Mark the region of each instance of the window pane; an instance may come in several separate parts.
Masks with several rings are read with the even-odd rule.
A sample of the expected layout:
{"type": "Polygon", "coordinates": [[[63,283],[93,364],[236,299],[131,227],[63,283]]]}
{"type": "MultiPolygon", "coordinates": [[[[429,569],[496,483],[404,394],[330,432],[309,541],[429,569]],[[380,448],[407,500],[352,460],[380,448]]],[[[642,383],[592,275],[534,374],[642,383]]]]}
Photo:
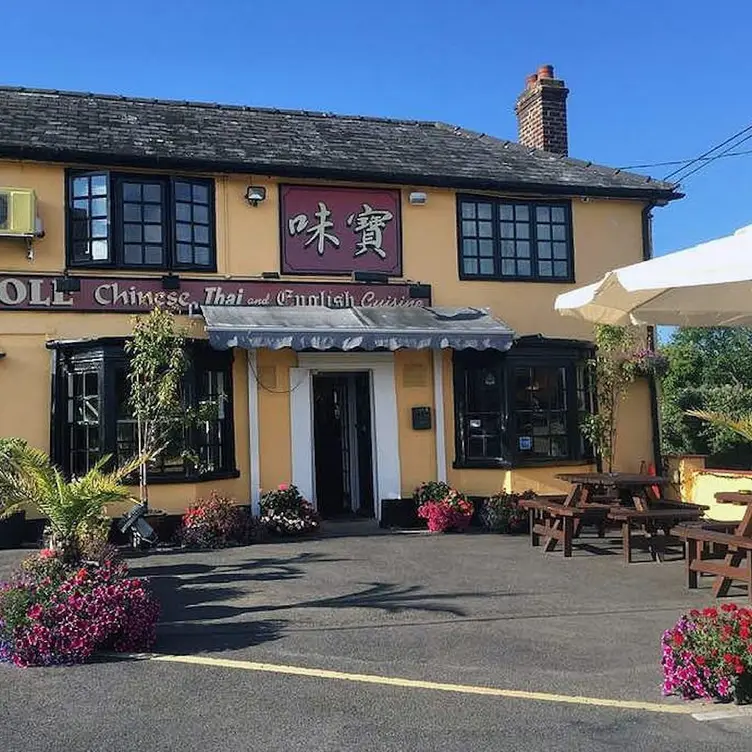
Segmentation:
{"type": "Polygon", "coordinates": [[[75,240],[85,240],[88,236],[88,224],[86,221],[78,220],[74,220],[72,223],[72,238],[75,240]]]}
{"type": "Polygon", "coordinates": [[[184,264],[188,264],[192,262],[192,246],[188,244],[178,243],[177,246],[177,259],[179,263],[184,264]]]}
{"type": "Polygon", "coordinates": [[[148,225],[144,225],[144,241],[150,243],[162,243],[162,230],[161,225],[146,224],[148,225]]]}
{"type": "Polygon", "coordinates": [[[563,207],[551,207],[551,218],[553,222],[563,223],[566,221],[565,212],[563,207]]]}
{"type": "Polygon", "coordinates": [[[476,226],[476,222],[472,221],[462,221],[462,232],[463,236],[468,237],[473,237],[477,235],[476,226]]]}
{"type": "Polygon", "coordinates": [[[141,184],[137,183],[124,183],[122,188],[123,192],[123,200],[128,201],[141,202],[142,199],[141,184]]]}
{"type": "Polygon", "coordinates": [[[108,224],[106,220],[95,220],[91,222],[91,237],[96,238],[106,238],[108,234],[108,224]]]}
{"type": "Polygon", "coordinates": [[[501,268],[503,276],[515,276],[516,272],[516,265],[514,260],[503,259],[501,268]]]}
{"type": "Polygon", "coordinates": [[[567,262],[563,261],[554,261],[554,275],[557,277],[566,277],[569,275],[568,266],[567,262]]]}
{"type": "Polygon", "coordinates": [[[199,223],[208,224],[209,220],[209,211],[207,206],[195,205],[193,207],[193,221],[199,223]]]}
{"type": "Polygon", "coordinates": [[[106,196],[108,191],[108,179],[107,175],[92,175],[90,179],[91,181],[91,194],[94,196],[106,196]]]}
{"type": "Polygon", "coordinates": [[[88,200],[85,199],[81,200],[73,200],[73,208],[74,214],[76,218],[85,218],[89,216],[89,207],[90,205],[88,200]]]}
{"type": "Polygon", "coordinates": [[[176,203],[176,219],[179,221],[188,222],[192,222],[192,213],[190,204],[182,203],[176,203]]]}
{"type": "Polygon", "coordinates": [[[516,244],[516,256],[523,258],[530,258],[530,245],[528,241],[518,241],[516,244]]]}
{"type": "Polygon", "coordinates": [[[76,197],[89,196],[89,177],[78,177],[73,179],[73,196],[76,197]]]}
{"type": "Polygon", "coordinates": [[[551,227],[552,235],[554,240],[566,240],[566,229],[564,225],[552,225],[551,227]]]}
{"type": "Polygon", "coordinates": [[[536,218],[538,222],[550,222],[550,211],[549,207],[543,206],[537,206],[536,209],[536,218]]]}
{"type": "Polygon", "coordinates": [[[494,264],[493,259],[482,258],[480,261],[480,273],[484,275],[493,275],[494,271],[494,264]]]}
{"type": "Polygon", "coordinates": [[[128,203],[123,203],[123,217],[126,222],[141,222],[143,218],[142,215],[142,207],[140,204],[128,203]]]}
{"type": "MultiPolygon", "coordinates": [[[[201,225],[196,225],[194,228],[194,241],[197,243],[209,245],[209,227],[201,225]]],[[[491,241],[481,241],[481,246],[485,243],[491,241]]]]}
{"type": "Polygon", "coordinates": [[[501,224],[501,238],[514,238],[514,225],[511,223],[507,223],[505,222],[501,224]]]}
{"type": "Polygon", "coordinates": [[[124,260],[127,265],[142,264],[142,246],[138,245],[126,244],[124,247],[124,260]]]}
{"type": "Polygon", "coordinates": [[[519,260],[517,264],[517,268],[519,276],[530,276],[531,272],[531,264],[529,260],[519,260]]]}
{"type": "Polygon", "coordinates": [[[191,242],[192,238],[192,233],[191,228],[193,227],[189,224],[183,223],[177,223],[176,228],[176,240],[184,242],[191,242]]]}
{"type": "Polygon", "coordinates": [[[161,186],[158,184],[143,184],[143,198],[144,202],[159,203],[161,202],[161,186]]]}
{"type": "Polygon", "coordinates": [[[479,219],[483,219],[490,220],[492,217],[492,205],[487,203],[482,203],[477,205],[477,213],[479,219]]]}
{"type": "Polygon", "coordinates": [[[157,246],[149,245],[145,247],[144,260],[144,264],[155,265],[162,265],[162,246],[157,246]]]}
{"type": "Polygon", "coordinates": [[[207,186],[199,184],[193,184],[193,201],[197,203],[201,203],[206,204],[208,203],[209,194],[207,186]]]}
{"type": "Polygon", "coordinates": [[[506,204],[502,204],[500,207],[500,218],[503,220],[513,220],[514,216],[514,206],[506,204]]]}
{"type": "Polygon", "coordinates": [[[515,242],[512,240],[503,240],[501,243],[501,253],[502,257],[515,257],[515,242]]]}
{"type": "Polygon", "coordinates": [[[566,260],[567,258],[567,247],[566,243],[559,242],[555,242],[553,245],[553,259],[566,260]]]}
{"type": "Polygon", "coordinates": [[[466,256],[478,256],[478,241],[473,239],[464,239],[462,244],[463,250],[463,254],[466,256]]]}
{"type": "Polygon", "coordinates": [[[195,264],[203,266],[209,266],[211,262],[210,256],[210,252],[209,248],[200,246],[196,246],[194,248],[195,264]]]}
{"type": "Polygon", "coordinates": [[[175,195],[176,200],[181,201],[185,201],[190,202],[192,197],[191,187],[190,183],[176,181],[174,185],[175,195]]]}
{"type": "Polygon", "coordinates": [[[477,260],[471,258],[463,258],[463,270],[464,274],[473,275],[478,274],[478,265],[477,260]]]}
{"type": "Polygon", "coordinates": [[[529,225],[526,223],[519,223],[519,222],[515,224],[516,237],[519,238],[525,239],[529,238],[529,225]]]}
{"type": "Polygon", "coordinates": [[[156,223],[162,223],[162,209],[161,205],[153,204],[145,204],[143,207],[143,219],[145,222],[156,223]]]}
{"type": "Polygon", "coordinates": [[[124,227],[124,239],[126,243],[140,243],[143,239],[143,229],[141,224],[126,224],[124,227]]]}
{"type": "Polygon", "coordinates": [[[538,275],[545,277],[551,277],[553,274],[552,261],[539,261],[538,266],[538,275]]]}
{"type": "Polygon", "coordinates": [[[537,245],[538,257],[542,259],[551,259],[552,255],[552,246],[550,242],[539,242],[537,245]]]}
{"type": "Polygon", "coordinates": [[[547,224],[539,224],[537,227],[537,236],[539,240],[551,240],[551,226],[547,224]]]}
{"type": "MultiPolygon", "coordinates": [[[[493,257],[493,242],[490,240],[478,240],[479,254],[482,256],[489,257],[493,257]]],[[[474,241],[467,241],[470,242],[476,242],[474,241]]]]}
{"type": "Polygon", "coordinates": [[[492,222],[478,222],[478,234],[480,237],[484,237],[488,238],[492,237],[492,222]]]}
{"type": "Polygon", "coordinates": [[[107,217],[107,198],[96,198],[91,200],[91,215],[95,217],[107,217]]]}
{"type": "Polygon", "coordinates": [[[528,206],[524,205],[518,205],[514,207],[515,213],[515,219],[519,221],[529,221],[529,211],[528,206]]]}

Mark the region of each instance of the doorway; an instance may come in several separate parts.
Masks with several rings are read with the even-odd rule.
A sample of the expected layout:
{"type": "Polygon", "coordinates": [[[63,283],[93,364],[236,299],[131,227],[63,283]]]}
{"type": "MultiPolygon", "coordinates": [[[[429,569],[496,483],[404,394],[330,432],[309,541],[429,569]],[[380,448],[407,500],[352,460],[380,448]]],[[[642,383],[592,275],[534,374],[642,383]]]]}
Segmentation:
{"type": "Polygon", "coordinates": [[[318,513],[325,518],[352,516],[374,517],[374,495],[371,402],[371,381],[369,372],[331,373],[314,374],[312,380],[313,402],[313,428],[315,491],[318,513]]]}

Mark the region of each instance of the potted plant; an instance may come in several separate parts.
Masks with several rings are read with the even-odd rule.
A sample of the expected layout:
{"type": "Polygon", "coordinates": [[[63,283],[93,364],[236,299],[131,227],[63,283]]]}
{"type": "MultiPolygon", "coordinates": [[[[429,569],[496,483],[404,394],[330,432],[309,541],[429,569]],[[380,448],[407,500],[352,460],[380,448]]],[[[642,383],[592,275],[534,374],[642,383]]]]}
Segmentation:
{"type": "Polygon", "coordinates": [[[422,484],[416,492],[416,496],[424,498],[417,511],[418,516],[426,520],[429,531],[434,532],[446,532],[452,530],[462,531],[466,530],[472,520],[474,509],[472,504],[461,493],[445,484],[436,483],[432,484],[422,484]]]}
{"type": "Polygon", "coordinates": [[[528,524],[528,514],[519,504],[520,499],[529,499],[535,496],[533,491],[529,490],[520,494],[514,493],[501,492],[485,499],[480,511],[480,518],[482,526],[486,531],[513,534],[527,532],[528,524]]]}
{"type": "Polygon", "coordinates": [[[260,502],[260,523],[264,525],[269,533],[279,535],[299,535],[319,530],[319,519],[313,507],[302,495],[296,485],[283,483],[277,488],[262,495],[260,502]]]}

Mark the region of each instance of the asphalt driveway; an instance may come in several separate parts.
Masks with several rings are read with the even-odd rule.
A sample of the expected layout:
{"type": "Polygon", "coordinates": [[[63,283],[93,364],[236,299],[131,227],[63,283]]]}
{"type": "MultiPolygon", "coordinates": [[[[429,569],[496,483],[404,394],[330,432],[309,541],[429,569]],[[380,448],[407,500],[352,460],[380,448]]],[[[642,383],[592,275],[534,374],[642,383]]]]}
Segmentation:
{"type": "MultiPolygon", "coordinates": [[[[690,594],[684,588],[682,563],[623,565],[619,549],[578,550],[572,559],[531,549],[526,539],[477,534],[433,536],[421,532],[322,538],[207,552],[161,551],[132,559],[133,572],[150,577],[164,605],[156,653],[199,660],[190,664],[149,660],[105,662],[69,669],[18,670],[0,666],[0,749],[10,750],[149,749],[406,750],[680,748],[703,744],[706,749],[747,749],[752,722],[746,718],[702,723],[686,715],[566,703],[574,695],[669,706],[681,703],[660,697],[659,639],[684,609],[711,602],[709,587],[690,594]],[[562,697],[562,702],[437,692],[430,689],[342,681],[325,676],[326,672],[538,692],[562,697]],[[310,677],[257,671],[257,664],[318,670],[310,677]]],[[[0,574],[19,559],[17,553],[2,552],[0,574]]]]}

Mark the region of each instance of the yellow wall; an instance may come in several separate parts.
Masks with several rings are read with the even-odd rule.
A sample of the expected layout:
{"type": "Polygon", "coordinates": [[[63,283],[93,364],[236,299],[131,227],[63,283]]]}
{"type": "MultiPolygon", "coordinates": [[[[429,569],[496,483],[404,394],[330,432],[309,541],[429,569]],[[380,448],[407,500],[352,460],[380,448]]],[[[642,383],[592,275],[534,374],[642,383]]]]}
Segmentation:
{"type": "Polygon", "coordinates": [[[711,519],[721,521],[741,521],[747,507],[720,503],[715,500],[715,494],[721,492],[752,491],[752,472],[705,468],[705,457],[694,455],[668,457],[670,476],[674,483],[674,490],[678,491],[677,496],[685,501],[708,506],[706,516],[711,519]]]}
{"type": "MultiPolygon", "coordinates": [[[[447,189],[424,189],[429,197],[425,206],[410,206],[406,195],[413,187],[405,186],[402,199],[402,223],[404,278],[432,285],[434,304],[486,307],[508,323],[519,335],[541,333],[547,336],[592,339],[592,330],[588,325],[554,313],[554,298],[572,284],[459,281],[458,272],[455,192],[447,189]]],[[[49,353],[44,347],[45,340],[129,334],[131,317],[121,314],[97,314],[4,312],[0,317],[0,349],[8,353],[0,363],[0,434],[20,434],[39,446],[48,447],[50,394],[49,353]]],[[[263,176],[216,175],[217,274],[187,276],[251,277],[279,269],[278,180],[263,176]],[[249,183],[267,186],[267,200],[251,208],[243,197],[249,183]]],[[[586,202],[572,198],[576,275],[576,286],[591,282],[613,267],[639,261],[642,256],[641,223],[642,202],[592,199],[586,202]]],[[[34,188],[38,198],[38,212],[44,221],[45,237],[34,242],[34,260],[27,260],[25,242],[0,238],[0,273],[62,272],[65,267],[64,230],[64,166],[0,161],[0,185],[34,188]]],[[[411,406],[433,405],[433,372],[429,352],[398,352],[395,357],[403,492],[407,494],[420,481],[436,477],[435,431],[413,431],[410,424],[411,406]],[[404,387],[405,369],[414,375],[421,366],[428,374],[424,384],[404,387]]],[[[259,352],[258,370],[273,379],[274,387],[259,386],[261,486],[264,490],[291,479],[291,441],[289,433],[289,369],[297,363],[294,352],[259,352]]],[[[444,404],[448,475],[450,482],[470,494],[489,493],[503,488],[519,490],[529,487],[553,493],[564,489],[552,476],[565,468],[498,470],[453,470],[454,440],[451,353],[443,353],[444,404]]],[[[635,470],[652,456],[648,389],[640,382],[622,408],[617,453],[618,469],[635,470]]],[[[234,393],[235,403],[236,462],[243,475],[240,479],[210,484],[247,501],[249,492],[246,360],[244,353],[236,354],[234,393]]],[[[155,503],[166,508],[180,508],[209,490],[207,484],[154,486],[155,503]]],[[[104,276],[117,276],[117,272],[91,271],[104,276]]],[[[199,336],[202,324],[194,322],[199,336]]]]}

